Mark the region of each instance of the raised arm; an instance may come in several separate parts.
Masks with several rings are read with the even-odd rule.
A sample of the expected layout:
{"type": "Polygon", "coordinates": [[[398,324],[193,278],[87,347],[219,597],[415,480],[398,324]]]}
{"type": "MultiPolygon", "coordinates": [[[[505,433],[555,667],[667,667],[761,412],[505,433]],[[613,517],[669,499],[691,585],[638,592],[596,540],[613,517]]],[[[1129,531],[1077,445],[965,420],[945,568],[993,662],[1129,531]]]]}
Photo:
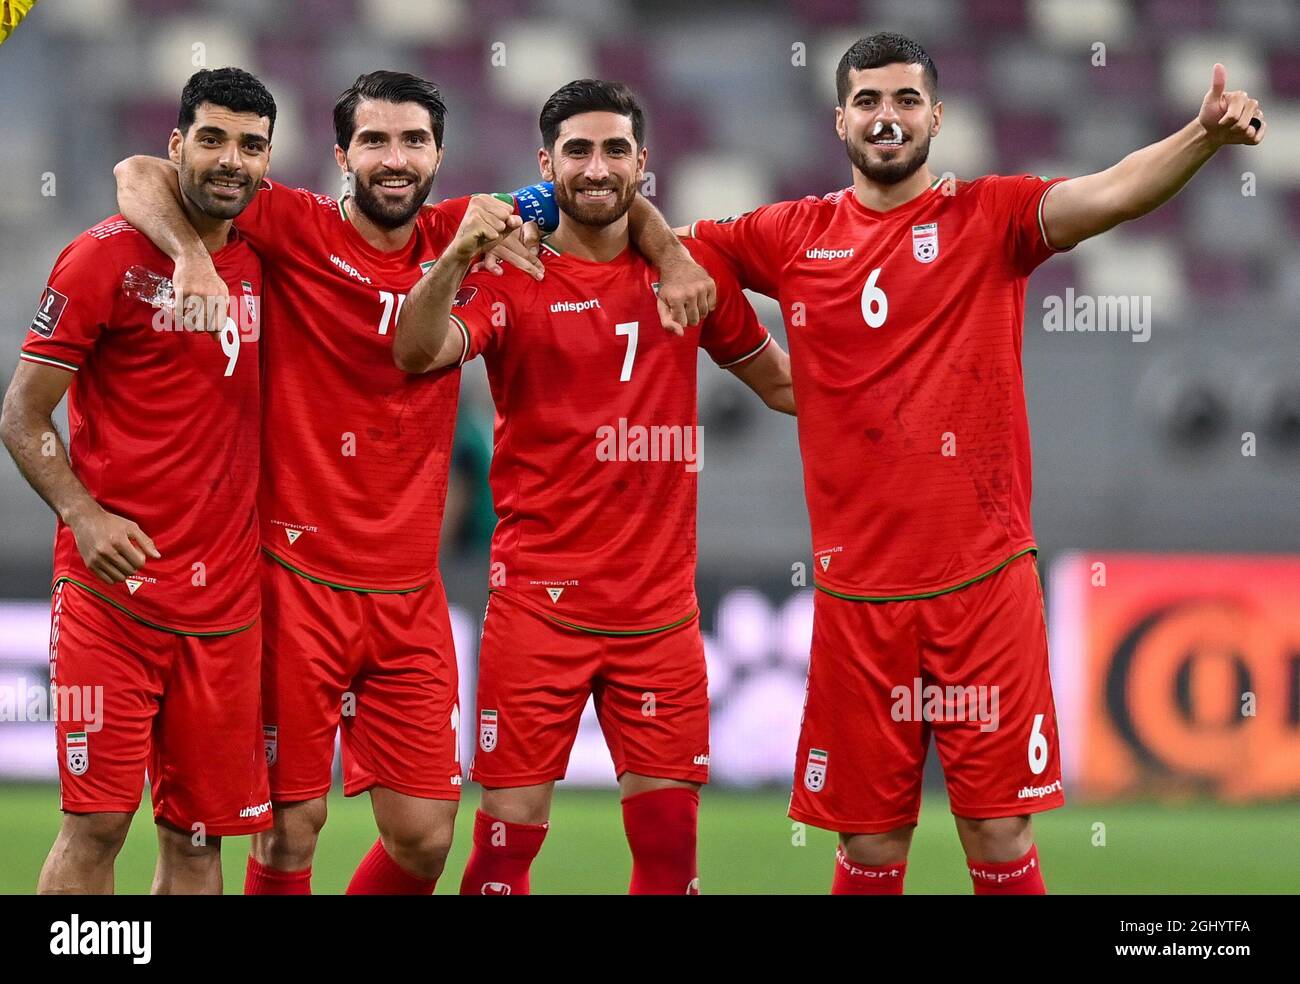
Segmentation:
{"type": "Polygon", "coordinates": [[[177,298],[203,298],[202,310],[203,326],[207,331],[218,332],[225,323],[227,287],[216,271],[210,254],[184,212],[176,167],[169,160],[136,154],[120,162],[114,167],[119,211],[126,220],[176,263],[172,279],[177,298]]]}
{"type": "Polygon", "coordinates": [[[760,354],[744,363],[729,370],[756,393],[769,408],[791,415],[796,413],[790,370],[790,361],[788,355],[773,338],[760,354]]]}
{"type": "Polygon", "coordinates": [[[1226,71],[1222,64],[1214,64],[1211,86],[1205,97],[1197,118],[1169,137],[1134,152],[1104,171],[1067,180],[1051,187],[1043,199],[1042,226],[1050,245],[1061,250],[1150,212],[1175,195],[1220,147],[1230,144],[1256,145],[1262,141],[1267,126],[1258,102],[1243,91],[1224,91],[1226,71]]]}
{"type": "Polygon", "coordinates": [[[453,241],[409,293],[399,315],[393,342],[393,359],[398,368],[408,373],[422,373],[456,364],[464,351],[464,340],[460,334],[449,331],[451,312],[456,293],[476,256],[490,250],[521,226],[523,220],[516,214],[510,196],[473,195],[453,241]]]}
{"type": "Polygon", "coordinates": [[[630,238],[637,248],[659,271],[661,280],[658,295],[661,322],[664,328],[679,336],[684,334],[684,326],[697,324],[715,308],[717,301],[716,286],[707,272],[697,264],[658,210],[639,193],[628,212],[630,238]]]}
{"type": "Polygon", "coordinates": [[[152,540],[133,521],[107,512],[97,503],[71,469],[66,448],[53,423],[52,413],[70,385],[72,374],[65,370],[20,360],[6,392],[0,417],[0,437],[26,481],[72,530],[79,551],[88,568],[108,584],[120,583],[142,567],[148,557],[160,558],[152,540]]]}

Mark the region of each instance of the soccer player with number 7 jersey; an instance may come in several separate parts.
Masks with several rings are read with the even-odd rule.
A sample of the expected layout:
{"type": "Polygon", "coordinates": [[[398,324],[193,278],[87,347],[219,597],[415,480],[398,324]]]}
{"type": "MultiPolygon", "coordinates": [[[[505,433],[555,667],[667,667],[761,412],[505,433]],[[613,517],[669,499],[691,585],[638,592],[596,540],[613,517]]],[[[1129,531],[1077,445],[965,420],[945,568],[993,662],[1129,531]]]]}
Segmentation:
{"type": "Polygon", "coordinates": [[[689,233],[717,248],[744,285],[779,299],[788,328],[817,587],[810,670],[790,816],[840,833],[833,893],[900,894],[921,795],[922,767],[933,732],[975,894],[1033,894],[1045,892],[1029,815],[1063,804],[1063,792],[1035,544],[1030,521],[1030,452],[1020,353],[1027,277],[1051,255],[1152,210],[1175,194],[1222,145],[1260,143],[1267,127],[1257,101],[1225,89],[1225,69],[1217,64],[1198,116],[1181,130],[1101,172],[1072,179],[988,176],[969,182],[936,180],[925,163],[943,117],[934,63],[918,44],[899,35],[877,34],[854,43],[838,64],[836,126],[854,169],[852,186],[825,196],[764,206],[738,218],[696,222],[689,233]]]}
{"type": "MultiPolygon", "coordinates": [[[[356,871],[347,890],[355,894],[427,894],[433,891],[450,845],[461,781],[457,669],[446,601],[437,564],[459,385],[456,367],[420,378],[397,370],[391,355],[393,333],[408,292],[451,242],[470,205],[468,197],[423,206],[442,159],[445,106],[435,86],[406,73],[380,71],[361,76],[334,105],[335,157],[350,191],[339,200],[266,181],[236,225],[262,257],[267,275],[263,471],[260,498],[264,627],[264,740],[274,806],[274,830],[254,837],[245,888],[249,894],[306,894],[318,835],[325,822],[335,738],[341,724],[345,795],[369,792],[380,836],[356,871]]],[[[117,168],[121,211],[177,260],[177,277],[193,293],[220,294],[221,284],[204,287],[210,267],[180,218],[174,171],[166,162],[134,157],[117,168]]],[[[496,240],[522,224],[511,204],[492,229],[496,240]]],[[[680,281],[708,281],[693,264],[677,264],[680,281]]],[[[541,269],[525,249],[518,262],[541,269]]]]}
{"type": "Polygon", "coordinates": [[[698,891],[695,844],[699,786],[708,775],[708,701],[706,671],[694,585],[696,484],[704,453],[696,416],[697,349],[749,385],[771,408],[794,413],[787,358],[754,316],[737,283],[710,248],[694,242],[690,251],[717,281],[716,309],[698,326],[676,335],[660,329],[657,269],[630,243],[628,215],[646,162],[643,112],[628,88],[618,83],[580,79],[553,93],[542,110],[540,164],[562,211],[558,230],[542,244],[547,276],[540,283],[513,269],[500,278],[465,273],[478,246],[469,225],[410,297],[398,325],[394,356],[410,372],[438,372],[482,354],[498,413],[490,480],[499,519],[492,546],[492,588],[479,657],[477,750],[470,776],[485,787],[461,894],[524,894],[530,890],[529,869],[547,831],[554,781],[563,778],[584,705],[592,695],[617,774],[633,864],[630,889],[635,894],[690,894],[698,891]]]}

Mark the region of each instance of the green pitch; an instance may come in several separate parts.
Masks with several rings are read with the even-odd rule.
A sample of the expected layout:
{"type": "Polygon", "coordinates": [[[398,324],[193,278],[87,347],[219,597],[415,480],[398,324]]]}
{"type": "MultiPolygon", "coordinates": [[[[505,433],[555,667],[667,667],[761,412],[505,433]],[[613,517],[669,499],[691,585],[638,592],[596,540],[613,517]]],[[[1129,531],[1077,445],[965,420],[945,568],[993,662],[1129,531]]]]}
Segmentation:
{"type": "MultiPolygon", "coordinates": [[[[1034,818],[1045,878],[1052,893],[1293,893],[1300,889],[1300,803],[1240,807],[1190,802],[1184,805],[1075,805],[1034,818]],[[1105,846],[1093,846],[1103,832],[1093,827],[1104,823],[1105,846]]],[[[727,792],[706,790],[702,802],[699,852],[702,888],[706,893],[821,894],[829,889],[835,835],[794,825],[785,815],[785,792],[727,792]]],[[[625,893],[630,866],[616,793],[561,789],[557,794],[551,832],[533,871],[532,885],[536,893],[625,893]]],[[[57,793],[50,786],[11,786],[0,791],[0,893],[30,893],[58,826],[57,793]]],[[[914,842],[907,878],[908,893],[970,893],[970,883],[943,796],[927,799],[914,842]]],[[[316,893],[342,893],[353,869],[375,838],[368,799],[334,796],[313,869],[316,893]]],[[[119,893],[144,893],[150,885],[156,846],[148,808],[138,814],[116,870],[119,893]]],[[[468,851],[476,796],[471,789],[463,800],[455,843],[438,894],[455,894],[468,851]]],[[[241,892],[247,843],[245,838],[227,838],[223,847],[227,893],[241,892]]]]}

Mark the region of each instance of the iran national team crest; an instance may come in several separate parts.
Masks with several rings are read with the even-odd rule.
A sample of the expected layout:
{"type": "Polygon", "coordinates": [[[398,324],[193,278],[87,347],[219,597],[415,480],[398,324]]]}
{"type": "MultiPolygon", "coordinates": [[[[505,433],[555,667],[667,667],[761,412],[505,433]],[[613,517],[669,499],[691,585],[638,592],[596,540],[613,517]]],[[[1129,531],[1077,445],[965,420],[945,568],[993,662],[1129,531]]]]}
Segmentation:
{"type": "Polygon", "coordinates": [[[243,298],[249,321],[249,326],[257,322],[257,311],[253,286],[251,282],[241,280],[241,285],[243,292],[243,298]]]}
{"type": "Polygon", "coordinates": [[[827,752],[823,750],[812,748],[809,752],[804,775],[804,785],[811,792],[820,792],[824,787],[826,779],[828,756],[827,752]]]}
{"type": "Polygon", "coordinates": [[[479,747],[483,752],[490,753],[496,748],[498,739],[498,711],[489,709],[480,711],[479,747]]]}
{"type": "Polygon", "coordinates": [[[65,749],[66,763],[69,771],[72,775],[79,776],[84,774],[88,769],[88,737],[86,732],[68,733],[65,742],[65,749]]]}
{"type": "Polygon", "coordinates": [[[278,756],[278,727],[274,725],[264,725],[262,730],[266,763],[268,767],[275,766],[278,756]]]}
{"type": "Polygon", "coordinates": [[[914,259],[922,263],[931,263],[939,254],[939,239],[937,222],[912,226],[913,248],[914,259]]]}

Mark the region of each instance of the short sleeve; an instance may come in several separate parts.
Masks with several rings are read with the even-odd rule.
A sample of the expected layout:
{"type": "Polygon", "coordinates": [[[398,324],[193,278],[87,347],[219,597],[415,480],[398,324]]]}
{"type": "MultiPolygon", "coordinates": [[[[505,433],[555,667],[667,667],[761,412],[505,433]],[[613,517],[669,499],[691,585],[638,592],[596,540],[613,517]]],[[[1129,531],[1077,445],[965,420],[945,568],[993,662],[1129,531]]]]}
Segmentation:
{"type": "Polygon", "coordinates": [[[757,208],[747,213],[718,220],[699,220],[691,226],[691,236],[715,248],[743,287],[776,297],[781,271],[794,248],[791,244],[796,226],[794,211],[800,202],[782,202],[757,208]]]}
{"type": "Polygon", "coordinates": [[[113,313],[121,281],[122,263],[105,243],[86,233],[80,236],[60,254],[38,303],[38,307],[22,345],[20,356],[23,360],[76,372],[82,366],[103,333],[113,321],[113,313]]]}
{"type": "Polygon", "coordinates": [[[464,345],[459,365],[479,355],[490,355],[498,344],[511,316],[511,307],[508,301],[509,293],[502,287],[502,281],[517,279],[510,275],[499,276],[475,272],[466,277],[453,300],[451,315],[453,325],[462,333],[464,345]]]}
{"type": "Polygon", "coordinates": [[[444,245],[452,241],[468,207],[470,196],[463,196],[442,201],[434,205],[427,205],[421,208],[418,218],[427,238],[432,242],[444,245]]]}
{"type": "Polygon", "coordinates": [[[719,253],[705,242],[691,239],[687,245],[695,260],[713,276],[717,290],[717,305],[701,324],[700,345],[721,368],[733,368],[757,356],[771,341],[771,336],[759,321],[753,308],[745,297],[739,282],[719,253]]]}
{"type": "Polygon", "coordinates": [[[313,211],[325,207],[339,208],[338,203],[329,198],[301,188],[294,189],[264,178],[262,185],[242,213],[234,219],[235,227],[261,255],[268,256],[286,248],[295,237],[290,234],[295,230],[300,230],[310,218],[313,211]]]}
{"type": "Polygon", "coordinates": [[[1042,206],[1047,190],[1068,178],[1051,179],[1029,175],[1014,176],[988,176],[980,181],[985,208],[997,226],[1006,228],[1012,265],[1026,276],[1058,250],[1048,242],[1042,220],[1042,206]]]}

